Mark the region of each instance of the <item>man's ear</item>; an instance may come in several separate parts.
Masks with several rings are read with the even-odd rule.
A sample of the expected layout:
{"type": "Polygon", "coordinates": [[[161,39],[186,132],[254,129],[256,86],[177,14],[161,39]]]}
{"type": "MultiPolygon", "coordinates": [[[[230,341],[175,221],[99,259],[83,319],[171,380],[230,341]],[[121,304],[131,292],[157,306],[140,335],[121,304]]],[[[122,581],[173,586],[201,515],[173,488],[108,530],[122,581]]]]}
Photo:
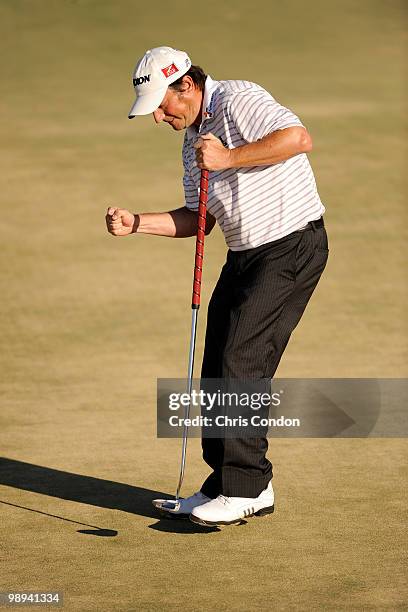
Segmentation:
{"type": "Polygon", "coordinates": [[[195,84],[191,76],[189,75],[184,75],[182,79],[182,89],[180,90],[182,94],[190,93],[194,90],[195,86],[195,84]]]}

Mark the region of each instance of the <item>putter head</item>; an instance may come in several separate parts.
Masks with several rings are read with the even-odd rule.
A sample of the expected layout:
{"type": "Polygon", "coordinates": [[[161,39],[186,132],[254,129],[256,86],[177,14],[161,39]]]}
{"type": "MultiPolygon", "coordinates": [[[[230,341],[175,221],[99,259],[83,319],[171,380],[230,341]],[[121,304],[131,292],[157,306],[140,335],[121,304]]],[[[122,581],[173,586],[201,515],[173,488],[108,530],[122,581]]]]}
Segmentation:
{"type": "Polygon", "coordinates": [[[155,499],[151,501],[155,508],[163,512],[168,513],[177,513],[180,508],[180,499],[175,500],[163,499],[155,499]]]}

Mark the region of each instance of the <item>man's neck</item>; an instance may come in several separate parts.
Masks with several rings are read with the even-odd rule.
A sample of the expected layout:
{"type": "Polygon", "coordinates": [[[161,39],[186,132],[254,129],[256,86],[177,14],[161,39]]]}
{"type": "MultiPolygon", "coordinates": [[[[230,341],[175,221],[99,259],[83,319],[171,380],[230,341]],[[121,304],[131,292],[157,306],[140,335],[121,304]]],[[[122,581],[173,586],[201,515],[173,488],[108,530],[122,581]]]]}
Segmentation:
{"type": "Polygon", "coordinates": [[[194,126],[198,129],[200,126],[202,122],[203,103],[204,99],[204,91],[201,91],[200,89],[200,93],[201,99],[200,104],[199,111],[195,120],[193,123],[194,126]]]}

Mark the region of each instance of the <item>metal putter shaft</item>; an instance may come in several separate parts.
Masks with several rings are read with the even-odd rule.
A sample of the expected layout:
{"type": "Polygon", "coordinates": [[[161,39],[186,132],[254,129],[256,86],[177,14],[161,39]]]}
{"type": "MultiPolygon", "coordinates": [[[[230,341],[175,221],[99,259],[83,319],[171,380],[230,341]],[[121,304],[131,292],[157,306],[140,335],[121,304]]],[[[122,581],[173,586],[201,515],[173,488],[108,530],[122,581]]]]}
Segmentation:
{"type": "MultiPolygon", "coordinates": [[[[201,289],[201,281],[203,265],[204,246],[208,192],[208,170],[201,170],[198,216],[198,224],[196,242],[194,274],[192,297],[192,318],[188,368],[188,393],[191,399],[194,365],[194,361],[196,337],[198,310],[200,305],[201,289]]],[[[180,493],[184,477],[186,460],[186,456],[188,433],[188,427],[184,422],[182,443],[180,471],[178,484],[176,492],[175,500],[163,499],[156,499],[152,502],[154,507],[166,514],[177,513],[180,507],[180,493]]],[[[190,409],[190,401],[185,408],[185,419],[189,419],[190,409]]]]}
{"type": "MultiPolygon", "coordinates": [[[[194,364],[198,311],[200,306],[201,290],[201,282],[203,266],[204,247],[208,193],[208,170],[201,170],[198,216],[198,226],[197,231],[195,255],[194,276],[192,294],[192,318],[188,368],[188,393],[191,398],[193,380],[194,364]]],[[[188,434],[188,426],[184,424],[183,431],[180,472],[178,485],[176,492],[176,503],[178,502],[184,477],[188,434]]],[[[185,408],[185,419],[189,419],[190,409],[190,401],[185,408]]]]}

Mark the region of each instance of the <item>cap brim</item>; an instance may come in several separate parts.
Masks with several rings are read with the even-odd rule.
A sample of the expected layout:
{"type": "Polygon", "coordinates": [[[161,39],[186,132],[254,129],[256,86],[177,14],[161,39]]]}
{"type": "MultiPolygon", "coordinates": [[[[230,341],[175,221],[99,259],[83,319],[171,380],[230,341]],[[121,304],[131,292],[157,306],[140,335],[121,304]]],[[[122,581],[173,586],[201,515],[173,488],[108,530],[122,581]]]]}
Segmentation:
{"type": "Polygon", "coordinates": [[[152,113],[157,109],[164,98],[166,94],[167,89],[166,85],[164,88],[148,94],[140,96],[136,98],[135,102],[129,111],[128,118],[131,119],[139,115],[144,115],[152,113]]]}

